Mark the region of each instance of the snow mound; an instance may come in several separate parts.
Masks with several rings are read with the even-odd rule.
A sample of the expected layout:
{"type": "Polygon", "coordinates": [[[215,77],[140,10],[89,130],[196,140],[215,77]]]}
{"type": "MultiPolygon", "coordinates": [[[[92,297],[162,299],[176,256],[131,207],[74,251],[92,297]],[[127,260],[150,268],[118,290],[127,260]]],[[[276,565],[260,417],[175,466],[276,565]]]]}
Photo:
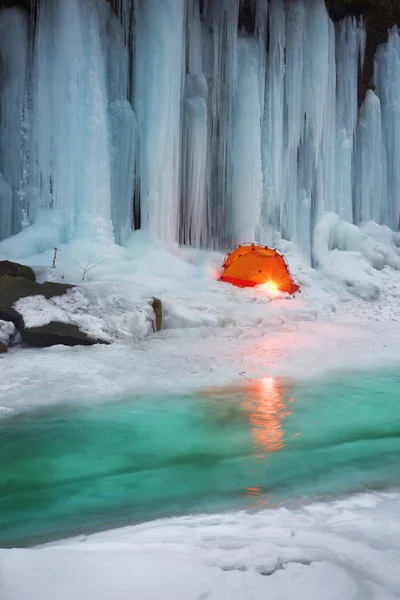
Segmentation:
{"type": "Polygon", "coordinates": [[[249,597],[254,600],[298,598],[313,600],[393,600],[400,596],[400,526],[397,519],[400,503],[400,495],[393,493],[379,495],[367,494],[332,503],[308,505],[296,510],[282,508],[253,513],[235,513],[164,520],[61,542],[55,545],[28,550],[18,549],[0,551],[0,587],[2,600],[41,600],[45,598],[88,600],[130,600],[134,598],[153,600],[160,598],[167,600],[242,600],[249,597]]]}

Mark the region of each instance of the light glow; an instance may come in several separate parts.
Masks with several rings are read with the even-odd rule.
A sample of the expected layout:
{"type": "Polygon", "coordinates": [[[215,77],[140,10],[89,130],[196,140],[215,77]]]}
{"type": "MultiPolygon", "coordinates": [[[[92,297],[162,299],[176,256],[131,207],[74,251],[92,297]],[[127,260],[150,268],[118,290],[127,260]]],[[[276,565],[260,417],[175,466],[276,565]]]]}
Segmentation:
{"type": "Polygon", "coordinates": [[[277,283],[273,281],[269,281],[269,282],[262,284],[258,285],[257,288],[259,290],[265,294],[270,297],[276,297],[280,295],[281,293],[280,291],[277,283]]]}

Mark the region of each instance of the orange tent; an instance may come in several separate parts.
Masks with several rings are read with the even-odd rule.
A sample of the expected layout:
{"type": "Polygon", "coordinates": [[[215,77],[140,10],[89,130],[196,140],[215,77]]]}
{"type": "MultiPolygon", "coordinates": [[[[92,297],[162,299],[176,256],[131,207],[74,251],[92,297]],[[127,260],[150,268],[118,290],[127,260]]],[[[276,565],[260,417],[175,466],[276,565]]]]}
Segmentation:
{"type": "Polygon", "coordinates": [[[254,244],[248,244],[240,245],[228,254],[225,258],[222,275],[220,276],[220,280],[230,283],[239,287],[252,287],[263,284],[268,286],[271,292],[275,291],[286,292],[293,295],[299,288],[292,279],[286,260],[280,252],[273,248],[265,246],[254,244]]]}

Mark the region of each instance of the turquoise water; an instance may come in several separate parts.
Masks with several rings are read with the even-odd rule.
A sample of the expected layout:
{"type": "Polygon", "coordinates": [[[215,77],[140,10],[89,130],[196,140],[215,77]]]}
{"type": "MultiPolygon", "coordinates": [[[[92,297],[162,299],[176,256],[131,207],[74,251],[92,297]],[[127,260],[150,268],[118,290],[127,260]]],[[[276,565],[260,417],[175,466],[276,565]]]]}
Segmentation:
{"type": "Polygon", "coordinates": [[[400,375],[393,373],[356,374],[300,385],[288,379],[269,378],[245,382],[239,386],[204,390],[196,395],[167,397],[148,396],[89,406],[60,406],[45,410],[35,410],[0,420],[0,546],[23,545],[155,518],[199,512],[270,506],[276,503],[319,498],[325,499],[343,494],[400,485],[400,375]]]}

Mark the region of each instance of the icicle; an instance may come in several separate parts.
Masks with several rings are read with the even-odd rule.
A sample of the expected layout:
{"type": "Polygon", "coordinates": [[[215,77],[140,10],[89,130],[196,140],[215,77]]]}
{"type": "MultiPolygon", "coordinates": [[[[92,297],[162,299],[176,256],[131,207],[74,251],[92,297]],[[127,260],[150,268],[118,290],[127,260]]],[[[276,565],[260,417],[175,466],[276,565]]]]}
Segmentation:
{"type": "MultiPolygon", "coordinates": [[[[349,17],[334,27],[321,0],[253,0],[255,32],[238,31],[240,0],[40,0],[34,42],[29,43],[27,15],[18,9],[0,10],[0,238],[19,231],[27,214],[30,224],[39,219],[58,224],[60,242],[78,237],[98,241],[123,243],[132,231],[133,220],[159,241],[218,247],[253,239],[269,244],[278,235],[294,241],[311,259],[318,256],[317,223],[336,220],[322,213],[330,211],[340,223],[374,220],[397,230],[400,224],[400,39],[397,27],[390,32],[388,43],[378,49],[375,62],[376,93],[369,91],[359,111],[357,85],[365,54],[366,34],[363,23],[349,17]],[[26,85],[28,70],[33,85],[26,85]]],[[[352,228],[342,224],[343,232],[352,228]]]]}
{"type": "Polygon", "coordinates": [[[12,206],[12,190],[8,182],[4,178],[0,172],[0,240],[7,238],[11,235],[11,228],[12,206]]]}
{"type": "Polygon", "coordinates": [[[100,34],[99,11],[89,0],[41,0],[39,8],[33,79],[33,120],[32,191],[29,215],[33,220],[39,209],[54,210],[59,214],[62,240],[66,241],[76,236],[103,242],[112,240],[110,170],[105,63],[100,34]]]}
{"type": "Polygon", "coordinates": [[[312,137],[314,160],[315,164],[318,163],[324,132],[324,115],[327,104],[333,100],[328,97],[329,89],[329,19],[323,3],[317,0],[305,3],[306,9],[307,32],[305,42],[304,92],[306,127],[312,137]]]}
{"type": "Polygon", "coordinates": [[[282,210],[282,224],[281,229],[284,235],[298,241],[298,231],[301,220],[299,210],[305,200],[304,190],[299,189],[298,172],[298,151],[304,132],[304,126],[305,114],[303,81],[304,77],[304,52],[306,24],[306,13],[304,5],[293,1],[287,4],[287,9],[285,15],[286,28],[285,75],[285,103],[284,124],[285,150],[285,165],[283,169],[285,182],[285,187],[282,210]]]}
{"type": "Polygon", "coordinates": [[[324,134],[322,142],[322,153],[321,158],[323,165],[323,197],[319,207],[320,211],[336,211],[336,107],[336,86],[337,80],[335,52],[335,27],[333,23],[329,22],[328,77],[327,85],[328,85],[327,97],[328,101],[325,108],[324,115],[324,134]]]}
{"type": "Polygon", "coordinates": [[[21,154],[22,150],[22,123],[27,73],[27,66],[29,46],[28,25],[28,13],[17,8],[0,10],[0,170],[5,178],[1,177],[0,186],[0,239],[7,237],[20,231],[22,224],[21,188],[22,168],[21,154]]]}
{"type": "Polygon", "coordinates": [[[382,122],[385,151],[387,157],[388,175],[387,202],[384,207],[382,218],[383,222],[396,230],[400,227],[400,98],[400,37],[398,29],[394,27],[390,32],[388,42],[378,48],[375,60],[375,74],[374,79],[378,96],[381,100],[382,116],[382,122]]]}
{"type": "Polygon", "coordinates": [[[269,25],[270,31],[269,54],[267,60],[267,80],[265,90],[264,116],[262,130],[263,195],[262,224],[262,230],[266,240],[271,241],[272,232],[281,228],[281,203],[282,187],[283,133],[284,79],[285,69],[284,62],[285,40],[285,18],[282,0],[271,0],[269,10],[269,25]]]}
{"type": "Polygon", "coordinates": [[[135,163],[137,140],[137,124],[135,115],[128,100],[115,100],[109,107],[111,154],[111,178],[112,206],[111,211],[116,243],[123,243],[133,230],[133,202],[135,182],[135,163]]]}
{"type": "Polygon", "coordinates": [[[325,191],[324,152],[327,156],[332,155],[331,147],[333,141],[330,135],[333,129],[335,90],[333,85],[334,79],[333,31],[323,4],[318,0],[314,0],[310,3],[290,2],[286,5],[286,54],[285,99],[287,116],[284,120],[284,135],[282,177],[280,192],[284,197],[283,214],[281,218],[281,234],[297,243],[309,257],[312,253],[312,232],[316,215],[323,210],[325,191]],[[333,78],[330,72],[333,68],[333,78]]]}
{"type": "Polygon", "coordinates": [[[210,235],[216,245],[223,246],[229,243],[229,224],[228,215],[229,207],[232,201],[232,161],[233,133],[233,115],[236,90],[237,62],[237,30],[240,0],[222,0],[217,3],[213,3],[208,23],[211,33],[205,43],[206,50],[205,73],[206,78],[212,81],[209,103],[210,109],[209,163],[210,167],[210,182],[212,196],[210,204],[210,235]]]}
{"type": "Polygon", "coordinates": [[[337,129],[337,150],[336,157],[337,179],[337,200],[336,211],[340,218],[352,222],[353,218],[352,195],[352,176],[353,142],[357,122],[358,102],[357,96],[358,82],[358,72],[361,61],[359,53],[364,44],[360,42],[365,35],[362,26],[358,26],[356,20],[349,17],[339,23],[336,48],[337,66],[337,107],[336,111],[337,129]]]}
{"type": "MultiPolygon", "coordinates": [[[[386,187],[387,173],[386,158],[383,141],[381,108],[379,99],[370,89],[361,108],[356,140],[355,184],[354,188],[355,204],[355,223],[373,220],[384,225],[388,214],[387,207],[387,191],[386,187]]],[[[388,224],[393,226],[393,222],[388,224]]]]}
{"type": "Polygon", "coordinates": [[[111,171],[111,212],[116,242],[122,243],[132,231],[133,217],[133,204],[135,181],[135,168],[137,137],[137,119],[128,100],[130,69],[127,31],[123,30],[128,26],[129,7],[127,3],[120,0],[116,10],[120,16],[121,21],[115,16],[108,3],[100,3],[99,7],[102,9],[101,22],[104,28],[102,37],[104,45],[104,52],[107,59],[107,85],[111,171]]]}
{"type": "Polygon", "coordinates": [[[167,242],[176,242],[178,238],[180,183],[180,155],[182,80],[184,64],[184,27],[185,13],[184,0],[147,0],[138,4],[136,15],[136,85],[134,100],[138,118],[140,138],[140,194],[142,227],[150,230],[155,237],[167,242]]]}
{"type": "Polygon", "coordinates": [[[230,212],[231,216],[229,230],[233,244],[257,239],[260,220],[262,185],[261,156],[261,122],[259,50],[256,40],[248,39],[240,39],[238,43],[238,62],[237,93],[235,105],[233,131],[232,174],[232,204],[230,212]]]}
{"type": "Polygon", "coordinates": [[[183,115],[182,140],[182,241],[196,246],[208,244],[208,206],[209,184],[208,147],[208,86],[202,70],[202,59],[203,43],[198,0],[191,0],[187,16],[187,71],[184,94],[183,115]]]}

